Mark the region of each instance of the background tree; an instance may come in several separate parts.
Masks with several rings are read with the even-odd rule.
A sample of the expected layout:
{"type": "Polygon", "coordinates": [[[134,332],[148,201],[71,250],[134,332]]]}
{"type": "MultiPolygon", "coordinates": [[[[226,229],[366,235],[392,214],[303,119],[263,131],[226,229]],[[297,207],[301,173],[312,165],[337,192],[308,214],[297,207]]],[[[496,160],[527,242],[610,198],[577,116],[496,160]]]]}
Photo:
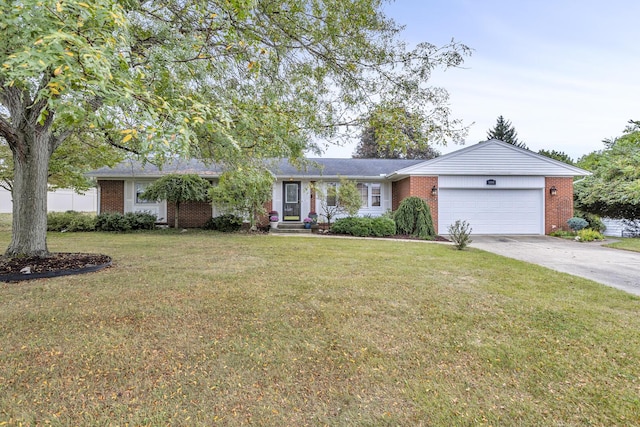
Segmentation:
{"type": "Polygon", "coordinates": [[[164,200],[175,204],[175,218],[174,227],[179,228],[179,219],[180,205],[185,202],[203,202],[209,200],[209,191],[211,184],[206,180],[195,174],[169,174],[155,181],[147,187],[140,197],[147,200],[164,200]]]}
{"type": "Polygon", "coordinates": [[[447,137],[457,142],[462,141],[464,134],[455,130],[431,127],[424,117],[417,113],[410,112],[405,106],[400,105],[393,108],[389,106],[380,106],[373,111],[366,121],[357,146],[352,158],[420,159],[433,159],[441,154],[431,145],[435,143],[441,143],[447,140],[447,137]],[[400,129],[392,129],[394,126],[400,129]]]}
{"type": "Polygon", "coordinates": [[[575,183],[574,188],[575,207],[581,211],[601,216],[634,220],[640,219],[640,122],[631,121],[624,134],[618,138],[603,141],[606,148],[601,151],[589,154],[578,162],[579,166],[591,169],[593,175],[575,183]]]}
{"type": "Polygon", "coordinates": [[[345,214],[351,216],[356,215],[362,205],[362,200],[356,182],[342,178],[339,183],[327,183],[317,182],[313,187],[316,193],[316,197],[320,202],[322,214],[327,220],[328,229],[331,229],[331,221],[339,215],[345,214]]]}
{"type": "Polygon", "coordinates": [[[571,157],[567,154],[563,152],[554,150],[550,150],[540,149],[538,152],[538,154],[566,163],[572,165],[576,164],[575,163],[571,157]]]}
{"type": "Polygon", "coordinates": [[[497,120],[495,127],[487,131],[487,139],[495,139],[517,146],[517,147],[527,149],[527,147],[525,143],[518,140],[517,133],[514,128],[510,121],[505,119],[501,114],[497,120]]]}
{"type": "Polygon", "coordinates": [[[274,177],[272,173],[267,170],[262,170],[241,168],[235,170],[223,173],[219,180],[218,185],[211,188],[210,193],[213,204],[227,213],[239,214],[249,220],[251,230],[255,229],[258,216],[265,214],[266,210],[264,206],[268,201],[272,199],[272,192],[274,177]]]}
{"type": "Polygon", "coordinates": [[[74,136],[80,141],[97,140],[157,162],[177,154],[199,156],[233,165],[240,160],[266,157],[301,157],[306,150],[320,148],[310,140],[348,138],[373,106],[372,94],[385,105],[397,105],[400,101],[421,107],[417,111],[434,126],[449,129],[461,127],[460,122],[450,119],[446,91],[426,85],[434,67],[458,67],[470,49],[453,41],[441,47],[422,42],[409,51],[399,37],[401,27],[383,15],[381,1],[306,0],[256,1],[184,0],[122,2],[115,0],[64,0],[24,0],[0,4],[0,30],[4,36],[0,53],[0,133],[12,151],[14,196],[12,238],[6,255],[46,255],[46,194],[51,156],[74,136]]]}

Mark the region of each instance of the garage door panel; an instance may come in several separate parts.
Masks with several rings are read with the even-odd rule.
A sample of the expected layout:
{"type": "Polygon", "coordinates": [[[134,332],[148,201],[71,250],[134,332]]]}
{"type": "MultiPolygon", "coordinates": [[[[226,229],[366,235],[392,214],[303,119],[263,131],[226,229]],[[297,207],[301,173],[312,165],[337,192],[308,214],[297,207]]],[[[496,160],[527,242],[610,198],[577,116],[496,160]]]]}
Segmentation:
{"type": "Polygon", "coordinates": [[[543,234],[543,209],[542,190],[538,189],[444,189],[439,190],[439,229],[442,234],[458,219],[467,221],[472,228],[474,234],[543,234]]]}

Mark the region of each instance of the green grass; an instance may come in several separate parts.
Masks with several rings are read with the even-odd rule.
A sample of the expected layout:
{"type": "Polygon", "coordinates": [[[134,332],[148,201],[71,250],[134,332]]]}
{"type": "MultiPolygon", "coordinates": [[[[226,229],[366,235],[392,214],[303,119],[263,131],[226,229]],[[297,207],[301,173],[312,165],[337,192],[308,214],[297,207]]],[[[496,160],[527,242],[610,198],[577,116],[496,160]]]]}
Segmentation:
{"type": "Polygon", "coordinates": [[[621,238],[620,241],[605,245],[605,246],[613,248],[633,251],[640,252],[640,238],[621,238]]]}
{"type": "MultiPolygon", "coordinates": [[[[640,425],[640,298],[586,280],[477,250],[457,251],[450,245],[407,241],[232,235],[190,231],[184,234],[165,232],[143,234],[67,233],[48,236],[52,251],[100,252],[113,256],[114,267],[96,274],[0,285],[0,424],[15,425],[304,425],[360,426],[397,425],[640,425]]],[[[1,232],[0,245],[9,243],[9,233],[1,232]]]]}

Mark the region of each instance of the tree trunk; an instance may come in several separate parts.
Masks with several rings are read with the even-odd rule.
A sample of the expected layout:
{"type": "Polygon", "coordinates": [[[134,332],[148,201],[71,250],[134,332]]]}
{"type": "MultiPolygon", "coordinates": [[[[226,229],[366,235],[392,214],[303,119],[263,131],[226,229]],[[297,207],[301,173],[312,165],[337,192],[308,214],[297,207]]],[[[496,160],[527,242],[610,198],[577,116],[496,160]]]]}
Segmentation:
{"type": "Polygon", "coordinates": [[[47,206],[48,172],[50,156],[49,143],[50,136],[48,132],[36,133],[26,132],[22,134],[24,139],[23,150],[13,150],[14,167],[13,198],[13,219],[12,240],[5,254],[7,256],[46,256],[48,252],[46,240],[47,232],[47,206]]]}

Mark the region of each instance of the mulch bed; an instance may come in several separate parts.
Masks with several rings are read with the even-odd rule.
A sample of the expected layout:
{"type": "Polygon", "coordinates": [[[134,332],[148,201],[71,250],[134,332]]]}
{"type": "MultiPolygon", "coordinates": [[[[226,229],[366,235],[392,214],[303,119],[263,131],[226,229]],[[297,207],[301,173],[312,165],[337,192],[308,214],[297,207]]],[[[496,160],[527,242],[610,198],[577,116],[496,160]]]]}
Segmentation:
{"type": "Polygon", "coordinates": [[[76,274],[93,271],[103,268],[111,264],[111,257],[100,254],[74,253],[52,253],[46,257],[32,257],[14,258],[0,257],[0,281],[8,281],[23,280],[33,278],[52,277],[71,274],[76,274]],[[20,271],[28,267],[31,272],[26,274],[20,271]]]}

